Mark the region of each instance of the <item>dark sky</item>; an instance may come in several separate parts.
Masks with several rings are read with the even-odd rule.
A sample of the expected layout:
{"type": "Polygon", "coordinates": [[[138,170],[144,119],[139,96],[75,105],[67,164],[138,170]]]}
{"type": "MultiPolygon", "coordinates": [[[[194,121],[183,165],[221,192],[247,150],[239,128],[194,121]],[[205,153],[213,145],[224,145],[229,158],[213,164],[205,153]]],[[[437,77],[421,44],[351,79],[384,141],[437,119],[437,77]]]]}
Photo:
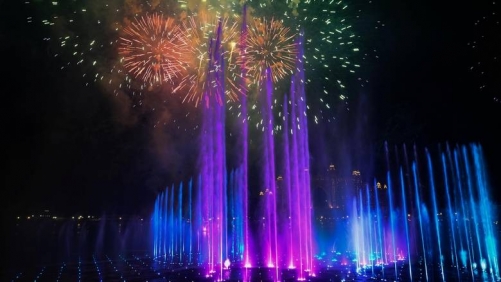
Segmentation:
{"type": "MultiPolygon", "coordinates": [[[[26,19],[32,12],[20,1],[0,1],[0,52],[3,56],[0,72],[2,99],[3,174],[2,207],[9,214],[27,213],[47,208],[62,213],[88,212],[95,213],[147,213],[157,191],[172,182],[183,178],[193,152],[193,136],[183,136],[178,133],[155,135],[154,124],[163,113],[138,113],[126,108],[131,106],[106,93],[97,85],[84,86],[79,71],[60,71],[61,61],[50,57],[51,51],[41,39],[44,31],[40,24],[27,24],[26,19]]],[[[500,89],[479,90],[480,79],[468,69],[476,58],[466,44],[477,35],[473,23],[493,9],[490,4],[478,5],[476,1],[466,5],[443,1],[438,6],[432,1],[373,1],[371,17],[384,23],[383,29],[369,37],[380,58],[365,70],[370,82],[365,88],[355,90],[351,114],[344,114],[351,123],[343,126],[345,134],[368,140],[364,143],[378,153],[384,140],[396,146],[406,143],[432,147],[444,142],[459,143],[478,142],[484,147],[494,186],[501,187],[498,160],[501,156],[499,130],[501,126],[501,104],[493,101],[494,93],[500,89]]],[[[311,130],[329,135],[329,127],[311,130]]]]}

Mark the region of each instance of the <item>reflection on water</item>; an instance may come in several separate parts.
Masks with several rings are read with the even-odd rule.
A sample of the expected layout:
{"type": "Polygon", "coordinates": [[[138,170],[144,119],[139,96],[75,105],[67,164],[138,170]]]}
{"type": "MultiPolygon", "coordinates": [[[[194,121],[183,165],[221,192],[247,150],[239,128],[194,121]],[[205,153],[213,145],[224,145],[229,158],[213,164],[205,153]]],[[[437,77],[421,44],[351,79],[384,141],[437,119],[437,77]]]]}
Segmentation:
{"type": "MultiPolygon", "coordinates": [[[[97,219],[55,220],[51,219],[35,220],[20,219],[7,224],[8,228],[4,230],[7,240],[5,258],[0,274],[0,281],[211,281],[216,281],[218,276],[228,281],[272,281],[276,270],[264,267],[246,268],[237,262],[231,262],[231,266],[227,269],[222,268],[223,273],[211,273],[205,265],[174,262],[167,257],[152,257],[150,227],[147,219],[97,219]]],[[[426,281],[423,260],[417,260],[412,266],[412,280],[409,274],[409,265],[401,260],[397,265],[375,266],[359,270],[355,261],[329,258],[331,263],[321,263],[328,266],[319,268],[314,275],[307,278],[310,281],[426,281]]],[[[457,271],[464,282],[472,280],[468,268],[447,267],[444,271],[445,277],[457,277],[457,271]]],[[[297,269],[279,269],[279,276],[285,281],[297,281],[298,276],[297,269]]],[[[442,273],[440,264],[436,263],[427,265],[430,271],[428,280],[441,280],[442,273]]],[[[499,281],[480,271],[474,275],[477,281],[499,281]]]]}
{"type": "Polygon", "coordinates": [[[82,260],[86,262],[92,261],[95,256],[106,256],[114,259],[126,253],[147,253],[149,246],[149,227],[146,221],[140,218],[126,219],[119,218],[79,219],[16,219],[6,224],[8,228],[3,228],[3,234],[6,239],[3,254],[6,259],[2,267],[1,275],[11,280],[17,272],[27,271],[31,269],[41,269],[41,266],[60,265],[64,263],[72,263],[82,260]]]}

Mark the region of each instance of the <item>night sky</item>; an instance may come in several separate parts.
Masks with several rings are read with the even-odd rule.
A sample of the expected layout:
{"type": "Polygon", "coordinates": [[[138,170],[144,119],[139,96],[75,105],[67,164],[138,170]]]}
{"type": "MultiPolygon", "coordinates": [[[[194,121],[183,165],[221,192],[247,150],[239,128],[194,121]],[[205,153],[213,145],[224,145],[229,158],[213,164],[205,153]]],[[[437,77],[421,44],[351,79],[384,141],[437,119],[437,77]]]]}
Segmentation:
{"type": "MultiPolygon", "coordinates": [[[[2,100],[2,153],[3,169],[1,200],[2,214],[9,216],[28,214],[45,208],[63,215],[79,213],[148,214],[157,191],[172,183],[187,178],[195,151],[193,135],[176,132],[157,134],[155,124],[163,115],[161,106],[155,113],[137,111],[125,100],[114,96],[95,83],[85,87],[78,69],[60,70],[62,59],[51,57],[52,51],[42,39],[45,30],[40,23],[27,23],[26,18],[35,12],[23,1],[0,1],[0,52],[3,56],[0,72],[2,100]]],[[[339,117],[335,122],[311,126],[311,134],[321,134],[324,138],[324,146],[346,146],[347,140],[365,140],[358,144],[375,155],[371,160],[377,161],[380,157],[382,145],[386,140],[391,146],[412,145],[435,147],[446,142],[464,144],[477,141],[484,147],[494,191],[501,187],[500,168],[501,146],[501,103],[494,101],[501,96],[499,63],[488,63],[496,53],[490,46],[501,39],[483,43],[483,52],[473,52],[468,43],[478,38],[479,34],[498,34],[499,25],[488,26],[481,30],[475,27],[474,22],[499,10],[492,2],[480,4],[476,1],[460,5],[453,1],[444,1],[438,6],[432,1],[374,1],[369,7],[368,20],[384,23],[378,30],[360,30],[360,34],[371,41],[363,44],[377,50],[379,59],[373,61],[362,70],[370,82],[363,87],[353,88],[349,111],[339,105],[339,117]],[[469,68],[480,60],[485,63],[484,76],[469,68]]],[[[170,105],[168,121],[181,114],[179,104],[170,105]]]]}

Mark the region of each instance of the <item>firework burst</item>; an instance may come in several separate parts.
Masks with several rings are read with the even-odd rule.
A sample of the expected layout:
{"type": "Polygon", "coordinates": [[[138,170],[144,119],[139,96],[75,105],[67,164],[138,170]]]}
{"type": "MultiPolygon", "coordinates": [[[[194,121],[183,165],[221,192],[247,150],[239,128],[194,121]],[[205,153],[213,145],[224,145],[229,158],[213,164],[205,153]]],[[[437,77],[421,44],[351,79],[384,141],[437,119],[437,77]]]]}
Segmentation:
{"type": "Polygon", "coordinates": [[[227,99],[234,101],[238,100],[239,92],[236,82],[236,68],[234,63],[236,60],[236,41],[238,41],[239,36],[237,23],[230,23],[228,18],[216,19],[206,16],[192,16],[185,19],[182,23],[182,28],[186,37],[187,47],[184,53],[184,60],[187,66],[184,77],[178,85],[174,88],[174,92],[181,92],[185,96],[183,101],[198,105],[201,101],[201,99],[208,87],[212,82],[207,80],[208,70],[208,66],[210,58],[211,40],[215,42],[220,24],[222,38],[220,38],[220,45],[216,50],[222,50],[221,56],[223,59],[215,69],[225,74],[226,89],[225,92],[227,99]]]}
{"type": "Polygon", "coordinates": [[[185,65],[182,53],[186,48],[186,43],[179,27],[172,18],[164,18],[161,14],[156,13],[137,18],[123,29],[124,35],[119,38],[119,46],[118,51],[122,58],[121,60],[126,71],[131,74],[134,78],[138,78],[150,85],[161,84],[164,82],[172,82],[183,70],[185,65]]]}
{"type": "Polygon", "coordinates": [[[269,68],[274,82],[277,82],[290,74],[293,69],[297,51],[296,45],[294,41],[295,34],[288,28],[283,25],[282,21],[274,20],[259,19],[255,18],[251,22],[248,29],[247,46],[245,61],[243,63],[245,66],[248,74],[251,78],[251,82],[258,83],[265,79],[264,71],[269,68]]]}
{"type": "MultiPolygon", "coordinates": [[[[165,102],[184,100],[186,110],[199,104],[208,85],[209,47],[210,38],[214,39],[219,20],[222,19],[222,36],[220,49],[223,53],[223,60],[217,71],[224,72],[226,100],[230,111],[237,116],[241,114],[239,101],[242,96],[248,94],[247,101],[249,108],[245,113],[249,121],[259,119],[257,95],[256,86],[262,74],[262,70],[271,67],[273,74],[275,93],[287,93],[287,78],[293,61],[284,59],[284,53],[273,69],[273,60],[279,56],[269,55],[276,51],[272,46],[274,38],[269,42],[259,41],[259,37],[270,30],[259,30],[259,25],[272,29],[272,22],[291,29],[286,33],[289,37],[304,32],[304,53],[303,57],[308,88],[308,115],[316,122],[333,121],[340,103],[347,106],[351,90],[358,85],[364,86],[368,81],[362,77],[377,54],[371,47],[360,45],[366,42],[375,42],[366,36],[374,36],[377,29],[361,11],[363,3],[346,0],[333,1],[321,0],[266,1],[258,0],[234,1],[203,0],[173,1],[105,1],[96,2],[80,1],[61,2],[27,1],[36,8],[37,13],[27,18],[28,22],[40,22],[50,30],[50,37],[46,36],[52,54],[61,64],[61,69],[76,68],[83,72],[82,81],[87,85],[95,83],[117,96],[124,94],[131,97],[133,107],[143,107],[148,96],[161,95],[165,102]],[[246,5],[247,31],[245,50],[240,49],[240,28],[244,3],[246,5]],[[268,57],[257,51],[252,59],[245,55],[254,48],[250,40],[254,40],[254,47],[269,52],[268,57]],[[245,74],[249,92],[240,90],[241,74],[245,74]],[[355,30],[372,30],[361,37],[355,30]],[[171,44],[178,39],[180,44],[171,44]],[[156,21],[151,14],[158,16],[156,21]],[[175,95],[163,95],[170,92],[175,95]],[[240,58],[241,53],[247,57],[240,58]]],[[[280,113],[282,106],[281,97],[277,94],[273,111],[280,113]]]]}

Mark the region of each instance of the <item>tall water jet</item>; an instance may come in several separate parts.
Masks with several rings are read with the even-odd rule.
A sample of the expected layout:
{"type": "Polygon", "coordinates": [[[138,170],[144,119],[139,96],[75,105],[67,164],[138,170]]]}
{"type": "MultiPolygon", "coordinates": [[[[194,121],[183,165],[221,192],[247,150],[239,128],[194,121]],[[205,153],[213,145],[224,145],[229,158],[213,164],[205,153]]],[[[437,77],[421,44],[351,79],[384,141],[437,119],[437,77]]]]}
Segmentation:
{"type": "Polygon", "coordinates": [[[207,86],[204,93],[202,110],[203,118],[201,129],[199,160],[202,187],[202,201],[203,221],[205,233],[203,234],[206,248],[204,261],[208,263],[209,272],[214,273],[218,265],[222,273],[223,262],[228,256],[226,245],[227,228],[226,205],[227,194],[226,171],[225,120],[224,81],[224,64],[221,45],[222,35],[222,25],[219,21],[216,37],[210,40],[209,51],[209,60],[207,68],[207,86]]]}
{"type": "Polygon", "coordinates": [[[273,93],[273,86],[271,69],[265,69],[266,82],[260,88],[260,95],[262,103],[263,126],[262,145],[263,150],[262,155],[262,166],[261,184],[263,196],[261,204],[262,212],[262,221],[260,224],[260,243],[264,248],[263,261],[267,267],[278,267],[278,260],[277,215],[276,178],[275,167],[275,157],[274,134],[273,135],[274,126],[272,106],[271,102],[273,93]]]}
{"type": "Polygon", "coordinates": [[[245,243],[246,235],[245,237],[246,213],[246,191],[244,191],[245,185],[242,185],[241,181],[243,178],[243,169],[239,168],[230,173],[230,179],[228,187],[228,223],[228,232],[229,256],[230,262],[240,261],[244,261],[245,243]]]}
{"type": "Polygon", "coordinates": [[[236,124],[240,124],[240,134],[238,142],[238,147],[241,148],[240,153],[240,160],[239,160],[241,171],[237,186],[243,199],[243,212],[241,216],[242,218],[243,230],[242,228],[243,236],[243,261],[245,267],[251,267],[251,244],[248,209],[249,211],[248,203],[249,199],[248,192],[248,135],[247,104],[247,85],[246,81],[247,77],[247,68],[245,65],[246,61],[247,47],[247,4],[244,3],[242,13],[242,22],[239,45],[239,55],[241,59],[240,72],[240,86],[241,98],[240,102],[241,112],[239,118],[242,120],[236,124]]]}
{"type": "Polygon", "coordinates": [[[442,215],[442,213],[439,213],[437,202],[437,196],[435,192],[435,186],[434,171],[431,158],[429,153],[426,149],[427,161],[428,171],[429,175],[428,176],[430,183],[430,188],[433,192],[432,193],[432,198],[433,214],[435,234],[438,240],[436,241],[438,245],[438,251],[440,271],[441,276],[443,281],[445,280],[443,264],[443,256],[442,251],[439,221],[439,215],[442,215]]]}
{"type": "Polygon", "coordinates": [[[284,101],[284,133],[283,148],[284,162],[282,170],[284,174],[284,187],[287,196],[282,199],[289,201],[287,205],[282,205],[288,207],[288,211],[284,211],[280,220],[282,229],[279,234],[288,234],[288,237],[293,238],[296,242],[285,240],[283,246],[286,266],[290,268],[298,268],[299,279],[304,279],[304,271],[313,273],[313,251],[312,220],[313,214],[310,181],[308,130],[306,111],[305,82],[303,65],[302,32],[297,42],[298,53],[296,63],[296,70],[291,80],[290,95],[290,101],[284,101]]]}

